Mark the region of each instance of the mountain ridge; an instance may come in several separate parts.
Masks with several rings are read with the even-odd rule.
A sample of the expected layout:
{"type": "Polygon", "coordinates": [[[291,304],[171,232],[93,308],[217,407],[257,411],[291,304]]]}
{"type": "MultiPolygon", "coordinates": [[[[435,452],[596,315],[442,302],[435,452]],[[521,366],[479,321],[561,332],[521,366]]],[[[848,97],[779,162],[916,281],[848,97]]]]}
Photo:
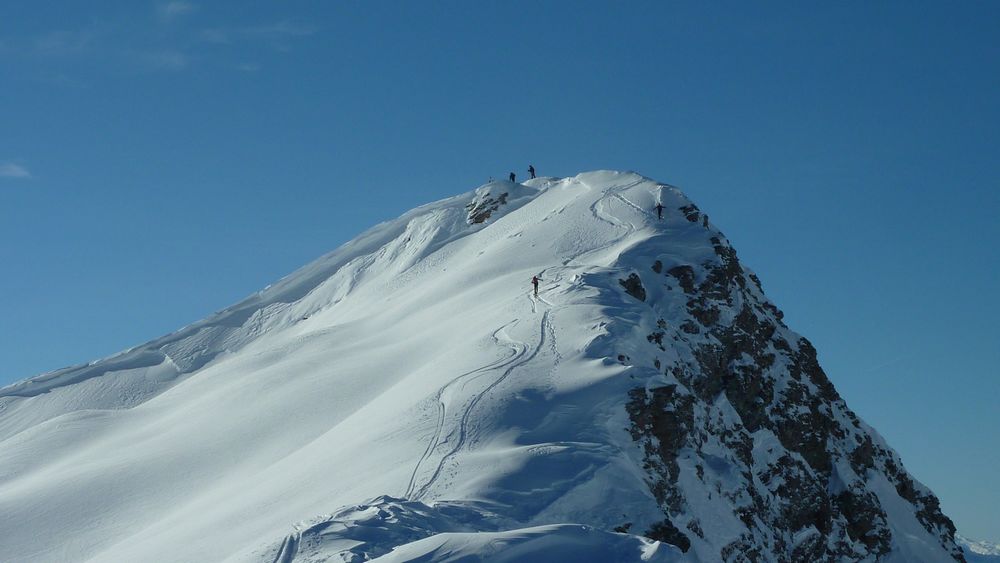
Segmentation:
{"type": "Polygon", "coordinates": [[[422,557],[432,552],[480,553],[464,532],[500,533],[496,540],[545,560],[536,534],[560,546],[616,544],[639,559],[755,561],[849,560],[926,561],[962,558],[951,526],[932,493],[912,478],[882,438],[849,410],[819,366],[813,345],[784,326],[781,314],[721,232],[677,188],[631,173],[599,171],[564,179],[542,178],[521,184],[497,181],[383,223],[242,302],[163,338],[82,368],[56,371],[0,389],[0,443],[15,454],[0,464],[0,536],[16,556],[55,556],[76,548],[89,560],[128,560],[169,552],[178,560],[289,561],[316,556],[422,557]],[[428,518],[408,535],[343,549],[344,531],[369,520],[379,513],[381,530],[415,514],[428,518]],[[432,514],[444,505],[465,516],[444,527],[432,514]],[[91,527],[66,514],[102,515],[104,525],[91,527]],[[534,526],[586,525],[583,535],[564,527],[514,533],[534,526]],[[55,544],[41,547],[28,539],[42,528],[55,544]],[[533,274],[543,279],[540,294],[533,297],[527,282],[533,274]],[[666,208],[662,222],[652,209],[659,202],[666,208]],[[243,522],[240,530],[225,530],[225,522],[243,522]],[[298,521],[315,523],[279,533],[298,521]]]}

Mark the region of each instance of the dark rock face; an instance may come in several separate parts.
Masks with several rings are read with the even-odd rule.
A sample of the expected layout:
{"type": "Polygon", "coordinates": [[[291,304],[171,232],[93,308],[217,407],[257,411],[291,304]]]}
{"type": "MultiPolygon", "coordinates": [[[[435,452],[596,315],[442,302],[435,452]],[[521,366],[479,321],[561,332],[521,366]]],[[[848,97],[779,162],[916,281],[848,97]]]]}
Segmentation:
{"type": "Polygon", "coordinates": [[[652,539],[669,543],[679,547],[682,551],[687,552],[690,548],[690,540],[675,526],[668,520],[664,520],[655,524],[647,531],[643,535],[652,539]]]}
{"type": "Polygon", "coordinates": [[[620,285],[624,287],[626,292],[640,301],[646,301],[646,292],[638,275],[633,273],[628,276],[628,278],[619,280],[620,285]]]}
{"type": "Polygon", "coordinates": [[[845,516],[847,533],[852,540],[864,544],[868,551],[880,556],[890,553],[891,545],[891,538],[886,521],[886,514],[882,509],[876,495],[870,492],[857,490],[847,490],[835,496],[833,501],[837,511],[845,516]]]}
{"type": "Polygon", "coordinates": [[[470,224],[479,224],[484,222],[502,205],[507,204],[508,193],[505,192],[494,198],[492,195],[488,195],[480,200],[469,203],[466,207],[468,211],[467,222],[470,224]]]}
{"type": "MultiPolygon", "coordinates": [[[[741,267],[734,249],[719,236],[710,238],[715,258],[702,264],[680,264],[666,269],[667,258],[651,261],[651,271],[674,278],[684,293],[664,293],[663,303],[655,295],[650,301],[636,273],[619,283],[644,304],[659,327],[646,337],[651,360],[638,365],[655,365],[660,375],[630,393],[626,408],[631,422],[629,433],[642,450],[649,486],[666,517],[644,533],[687,550],[699,543],[724,544],[707,536],[701,523],[713,517],[711,511],[702,514],[699,507],[715,501],[724,502],[745,531],[712,556],[724,561],[771,561],[790,562],[878,560],[892,551],[894,539],[881,495],[895,493],[911,505],[918,521],[955,561],[965,561],[954,540],[954,525],[941,511],[937,498],[902,469],[898,456],[848,408],[820,366],[814,346],[785,327],[781,312],[765,298],[759,279],[741,267]],[[661,319],[668,308],[682,307],[687,317],[668,326],[661,319]],[[885,478],[892,486],[889,493],[877,493],[876,482],[885,478]]],[[[697,222],[701,214],[694,205],[680,208],[690,222],[697,222]]]]}
{"type": "Polygon", "coordinates": [[[695,289],[695,280],[693,267],[686,265],[682,265],[671,268],[667,273],[677,279],[678,283],[685,293],[694,293],[695,289]]]}
{"type": "Polygon", "coordinates": [[[689,204],[678,208],[688,221],[693,222],[697,222],[700,217],[700,212],[697,206],[693,204],[689,204]]]}

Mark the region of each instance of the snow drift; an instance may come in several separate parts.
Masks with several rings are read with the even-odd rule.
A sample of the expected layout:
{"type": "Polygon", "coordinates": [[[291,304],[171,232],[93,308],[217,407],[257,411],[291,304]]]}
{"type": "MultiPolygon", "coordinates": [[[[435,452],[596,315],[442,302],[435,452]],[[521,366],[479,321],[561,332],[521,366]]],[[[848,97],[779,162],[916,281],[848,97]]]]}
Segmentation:
{"type": "Polygon", "coordinates": [[[518,183],[498,182],[422,207],[379,226],[242,302],[172,334],[107,359],[25,380],[0,390],[0,561],[419,561],[434,560],[547,561],[568,557],[583,561],[961,561],[952,526],[932,493],[909,475],[888,445],[848,409],[820,368],[810,343],[792,332],[722,233],[677,189],[634,174],[604,171],[518,183]],[[527,283],[534,274],[542,279],[537,299],[527,283]]]}

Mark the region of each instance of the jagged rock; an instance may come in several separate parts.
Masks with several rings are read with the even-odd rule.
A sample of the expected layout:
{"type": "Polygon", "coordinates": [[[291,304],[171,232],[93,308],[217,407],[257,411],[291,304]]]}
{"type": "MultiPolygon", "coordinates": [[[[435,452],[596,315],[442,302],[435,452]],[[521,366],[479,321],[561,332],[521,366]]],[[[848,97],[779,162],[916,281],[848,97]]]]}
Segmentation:
{"type": "Polygon", "coordinates": [[[626,293],[641,301],[646,301],[646,292],[638,275],[634,273],[630,273],[628,278],[619,280],[619,282],[625,289],[626,293]]]}
{"type": "Polygon", "coordinates": [[[484,222],[491,216],[493,212],[497,211],[501,205],[507,204],[508,193],[505,192],[494,198],[492,195],[487,195],[480,200],[469,203],[466,207],[468,211],[467,223],[471,224],[479,224],[484,222]]]}
{"type": "Polygon", "coordinates": [[[662,331],[656,331],[646,336],[648,341],[656,343],[659,348],[663,351],[663,337],[666,333],[662,331]]]}
{"type": "MultiPolygon", "coordinates": [[[[894,540],[882,500],[866,486],[871,472],[880,472],[894,484],[898,495],[914,506],[916,517],[956,561],[964,560],[954,541],[954,525],[941,512],[938,499],[903,471],[894,452],[877,444],[846,405],[819,364],[813,344],[786,329],[781,311],[764,297],[760,281],[741,266],[734,249],[718,235],[710,237],[715,257],[701,265],[680,265],[667,270],[685,292],[687,319],[679,323],[673,341],[681,334],[692,356],[667,367],[664,374],[675,383],[632,391],[627,408],[632,436],[642,449],[651,491],[662,507],[665,519],[648,532],[682,547],[702,540],[703,531],[680,482],[683,466],[692,467],[698,480],[731,503],[747,532],[718,551],[721,561],[777,561],[782,562],[876,560],[891,552],[894,540]],[[855,474],[840,474],[836,467],[841,459],[855,474]],[[765,455],[760,450],[765,435],[772,438],[765,455]]],[[[661,351],[670,331],[663,329],[646,336],[654,351],[661,351]]],[[[692,223],[699,218],[697,208],[691,206],[681,209],[692,223]]],[[[659,303],[649,302],[657,316],[659,303]]],[[[664,267],[657,261],[654,272],[664,267]]]]}
{"type": "Polygon", "coordinates": [[[700,327],[698,324],[690,320],[686,320],[681,326],[682,331],[688,334],[698,334],[701,332],[700,327]]]}
{"type": "Polygon", "coordinates": [[[697,222],[699,218],[700,214],[699,210],[697,206],[693,204],[682,206],[678,208],[689,222],[697,222]]]}
{"type": "Polygon", "coordinates": [[[686,265],[682,265],[671,268],[667,273],[677,279],[679,284],[685,293],[692,294],[695,290],[695,277],[693,267],[686,265]]]}
{"type": "Polygon", "coordinates": [[[694,318],[703,326],[710,327],[718,322],[721,312],[717,307],[711,306],[704,306],[696,302],[692,302],[689,306],[689,311],[694,318]]]}
{"type": "Polygon", "coordinates": [[[886,515],[877,498],[872,492],[861,490],[846,490],[832,498],[840,514],[844,515],[847,522],[846,531],[851,539],[862,544],[871,552],[879,556],[887,554],[891,549],[891,534],[886,521],[886,515]]]}
{"type": "Polygon", "coordinates": [[[682,551],[687,552],[690,548],[691,543],[687,536],[681,532],[670,520],[666,519],[655,524],[647,531],[643,535],[652,539],[669,543],[681,548],[682,551]]]}
{"type": "Polygon", "coordinates": [[[686,526],[686,528],[700,538],[704,539],[705,535],[698,519],[692,519],[686,526]]]}

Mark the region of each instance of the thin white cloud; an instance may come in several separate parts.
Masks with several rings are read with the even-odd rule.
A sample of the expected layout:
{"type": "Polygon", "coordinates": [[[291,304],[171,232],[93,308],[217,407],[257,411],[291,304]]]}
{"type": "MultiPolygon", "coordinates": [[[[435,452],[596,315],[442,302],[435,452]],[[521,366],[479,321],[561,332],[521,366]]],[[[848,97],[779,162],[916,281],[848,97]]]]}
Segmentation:
{"type": "Polygon", "coordinates": [[[157,5],[157,13],[161,20],[168,22],[172,21],[180,17],[191,13],[195,11],[196,7],[193,3],[182,0],[174,0],[157,5]]]}
{"type": "Polygon", "coordinates": [[[207,43],[224,44],[230,44],[242,40],[260,40],[272,42],[277,42],[293,38],[310,36],[318,32],[318,28],[312,25],[294,22],[289,20],[283,20],[269,24],[237,27],[210,28],[202,30],[200,35],[201,40],[207,43]]]}
{"type": "Polygon", "coordinates": [[[206,29],[201,31],[200,36],[203,41],[208,43],[225,44],[231,43],[231,32],[225,29],[217,28],[212,29],[206,29]]]}
{"type": "Polygon", "coordinates": [[[907,359],[905,356],[900,356],[890,360],[871,366],[861,370],[861,373],[871,373],[882,370],[900,363],[907,359]]]}
{"type": "Polygon", "coordinates": [[[187,68],[189,64],[189,57],[180,51],[172,50],[162,50],[156,51],[137,53],[138,61],[149,68],[156,70],[181,71],[187,68]]]}
{"type": "Polygon", "coordinates": [[[27,179],[32,177],[31,173],[22,165],[12,162],[2,162],[0,165],[0,177],[8,178],[27,179]]]}
{"type": "Polygon", "coordinates": [[[287,20],[284,20],[271,24],[260,26],[255,26],[243,28],[244,33],[251,35],[257,35],[269,37],[308,36],[317,32],[317,28],[311,25],[292,22],[287,20]]]}
{"type": "Polygon", "coordinates": [[[84,89],[90,86],[88,82],[68,74],[59,72],[53,73],[46,73],[40,76],[38,80],[44,83],[64,88],[80,89],[84,89]]]}
{"type": "Polygon", "coordinates": [[[79,54],[91,47],[97,33],[90,29],[78,31],[54,31],[43,34],[34,38],[31,45],[33,53],[50,56],[61,56],[79,54]]]}
{"type": "MultiPolygon", "coordinates": [[[[248,60],[254,56],[254,52],[228,53],[229,61],[218,59],[227,55],[220,51],[207,50],[208,44],[227,45],[233,49],[254,50],[262,47],[281,52],[291,51],[297,41],[320,32],[316,26],[291,19],[283,19],[267,23],[190,30],[182,28],[152,30],[148,20],[145,28],[128,29],[124,30],[96,20],[83,29],[73,31],[55,30],[14,41],[0,36],[0,56],[13,56],[46,60],[46,64],[64,64],[73,59],[98,61],[102,63],[122,64],[133,69],[178,72],[207,61],[248,73],[261,71],[260,63],[248,60]]],[[[162,23],[185,16],[200,9],[198,4],[187,0],[155,0],[153,6],[162,23]]],[[[48,70],[46,81],[61,86],[85,86],[61,68],[54,67],[48,70]]]]}

